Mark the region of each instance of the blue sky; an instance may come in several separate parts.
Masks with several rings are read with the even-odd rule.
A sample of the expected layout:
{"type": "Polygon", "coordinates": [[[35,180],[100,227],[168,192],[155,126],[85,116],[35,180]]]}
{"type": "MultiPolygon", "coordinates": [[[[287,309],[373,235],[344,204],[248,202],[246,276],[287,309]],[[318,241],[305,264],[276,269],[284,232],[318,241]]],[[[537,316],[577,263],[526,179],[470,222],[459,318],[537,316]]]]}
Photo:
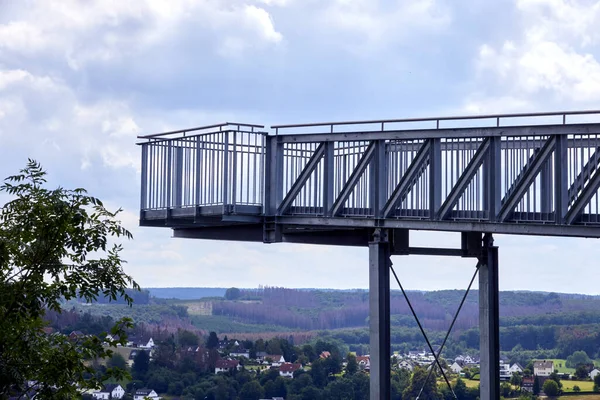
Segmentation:
{"type": "MultiPolygon", "coordinates": [[[[268,124],[339,120],[599,108],[600,92],[599,42],[600,2],[559,0],[470,1],[421,0],[417,1],[337,0],[172,0],[22,1],[0,0],[0,177],[9,176],[25,165],[28,156],[39,160],[49,172],[51,185],[86,188],[113,208],[123,207],[122,220],[136,238],[125,245],[126,270],[143,286],[275,286],[351,288],[367,286],[367,250],[282,244],[268,245],[172,239],[168,229],[137,228],[140,154],[135,135],[232,120],[268,124]]],[[[501,290],[522,289],[600,294],[596,280],[600,247],[596,240],[497,236],[501,257],[501,290]]],[[[472,260],[426,257],[394,257],[395,266],[407,289],[465,288],[475,265],[472,260]]],[[[413,242],[449,246],[460,243],[457,235],[418,233],[413,242]]]]}

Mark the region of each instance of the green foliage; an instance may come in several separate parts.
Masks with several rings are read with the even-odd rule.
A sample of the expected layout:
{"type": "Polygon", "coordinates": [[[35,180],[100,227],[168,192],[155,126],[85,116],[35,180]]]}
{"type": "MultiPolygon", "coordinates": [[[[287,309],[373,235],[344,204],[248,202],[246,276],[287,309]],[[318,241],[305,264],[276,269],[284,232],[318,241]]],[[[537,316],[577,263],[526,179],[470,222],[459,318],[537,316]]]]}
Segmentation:
{"type": "Polygon", "coordinates": [[[573,392],[577,393],[581,392],[581,388],[577,385],[574,385],[573,388],[573,392]]]}
{"type": "Polygon", "coordinates": [[[569,368],[576,368],[581,365],[585,365],[589,364],[593,362],[585,351],[576,351],[566,359],[566,366],[569,368]]]}
{"type": "Polygon", "coordinates": [[[347,375],[351,375],[355,374],[358,370],[358,366],[357,359],[355,355],[351,353],[349,353],[347,357],[347,364],[345,369],[347,375]]]}
{"type": "Polygon", "coordinates": [[[576,369],[575,375],[578,379],[583,380],[587,378],[588,376],[588,370],[586,366],[584,365],[579,365],[576,369]]]}
{"type": "Polygon", "coordinates": [[[242,386],[239,396],[240,400],[258,400],[263,397],[264,391],[260,384],[256,381],[250,381],[242,386]]]}
{"type": "Polygon", "coordinates": [[[116,368],[123,369],[123,370],[127,369],[127,363],[123,356],[122,355],[118,353],[114,353],[108,361],[106,365],[110,368],[116,368]]]}
{"type": "Polygon", "coordinates": [[[594,378],[594,384],[593,391],[596,392],[600,392],[600,374],[597,374],[594,378]]]}
{"type": "Polygon", "coordinates": [[[134,379],[144,379],[148,371],[150,361],[148,352],[144,351],[138,351],[135,357],[134,356],[134,361],[132,367],[132,374],[134,379]]]}
{"type": "Polygon", "coordinates": [[[417,366],[414,370],[410,385],[406,388],[402,394],[402,398],[410,399],[414,399],[418,397],[426,399],[441,399],[442,397],[436,382],[436,376],[434,372],[427,381],[428,371],[425,369],[417,366]],[[422,392],[419,391],[423,388],[422,392]]]}
{"type": "Polygon", "coordinates": [[[225,293],[225,298],[228,300],[236,300],[240,298],[241,297],[241,293],[240,289],[233,287],[228,289],[227,289],[225,293]]]}
{"type": "Polygon", "coordinates": [[[540,392],[540,385],[539,380],[537,376],[535,376],[533,386],[533,393],[534,395],[538,395],[540,392]]]}
{"type": "Polygon", "coordinates": [[[553,380],[552,379],[548,379],[544,382],[543,387],[543,391],[549,396],[557,396],[559,393],[559,387],[557,383],[553,380]]]}
{"type": "MultiPolygon", "coordinates": [[[[44,319],[47,309],[60,314],[62,301],[80,297],[91,303],[103,296],[115,300],[122,298],[130,305],[132,300],[127,291],[128,287],[138,290],[139,286],[122,269],[121,244],[113,244],[113,239],[133,237],[117,220],[118,212],[109,212],[99,199],[87,195],[84,189],[69,190],[62,188],[52,190],[45,188],[46,173],[36,161],[29,160],[26,167],[17,174],[6,179],[0,190],[12,198],[0,211],[0,397],[4,396],[11,387],[18,391],[25,390],[25,381],[38,381],[42,386],[38,398],[75,398],[77,384],[82,388],[92,388],[100,386],[100,380],[86,361],[110,357],[113,353],[102,345],[103,338],[87,336],[70,339],[60,334],[47,335],[41,330],[45,325],[44,319]]],[[[118,321],[110,332],[120,337],[120,341],[110,341],[111,345],[124,344],[126,338],[125,329],[131,326],[129,319],[118,321]]],[[[122,379],[124,371],[109,367],[106,375],[122,379]]]]}
{"type": "Polygon", "coordinates": [[[214,332],[210,332],[206,343],[206,347],[209,349],[213,349],[217,348],[218,344],[219,344],[219,340],[216,333],[214,332]]]}

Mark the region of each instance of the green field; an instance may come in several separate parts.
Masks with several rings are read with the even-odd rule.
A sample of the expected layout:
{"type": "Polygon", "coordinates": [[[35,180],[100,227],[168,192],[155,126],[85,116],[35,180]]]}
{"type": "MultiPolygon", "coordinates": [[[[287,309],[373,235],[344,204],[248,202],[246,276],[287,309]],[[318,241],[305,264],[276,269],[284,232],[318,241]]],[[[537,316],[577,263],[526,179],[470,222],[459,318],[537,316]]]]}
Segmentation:
{"type": "Polygon", "coordinates": [[[568,396],[562,396],[557,399],[559,400],[600,400],[600,395],[598,394],[590,394],[592,395],[588,395],[568,396]]]}
{"type": "Polygon", "coordinates": [[[572,392],[573,390],[572,391],[573,386],[578,385],[582,392],[592,392],[593,388],[593,384],[594,385],[592,381],[580,381],[562,380],[563,388],[564,392],[572,392]]]}

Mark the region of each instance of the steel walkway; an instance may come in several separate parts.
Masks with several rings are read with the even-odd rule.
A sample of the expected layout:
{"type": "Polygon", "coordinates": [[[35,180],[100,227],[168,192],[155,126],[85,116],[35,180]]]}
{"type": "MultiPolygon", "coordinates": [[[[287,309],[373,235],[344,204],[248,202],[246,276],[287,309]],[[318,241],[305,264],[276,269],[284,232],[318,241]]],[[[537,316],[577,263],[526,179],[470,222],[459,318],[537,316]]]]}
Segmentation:
{"type": "Polygon", "coordinates": [[[138,137],[142,151],[140,225],[172,228],[175,237],[251,241],[268,243],[289,242],[370,247],[370,270],[371,348],[377,358],[371,365],[371,399],[389,399],[389,310],[390,254],[426,254],[478,258],[480,297],[481,366],[481,399],[499,399],[498,362],[498,248],[493,245],[492,233],[600,238],[600,111],[587,111],[424,118],[272,126],[271,134],[260,125],[228,123],[138,137]],[[461,248],[411,248],[408,235],[411,230],[462,232],[461,248]]]}

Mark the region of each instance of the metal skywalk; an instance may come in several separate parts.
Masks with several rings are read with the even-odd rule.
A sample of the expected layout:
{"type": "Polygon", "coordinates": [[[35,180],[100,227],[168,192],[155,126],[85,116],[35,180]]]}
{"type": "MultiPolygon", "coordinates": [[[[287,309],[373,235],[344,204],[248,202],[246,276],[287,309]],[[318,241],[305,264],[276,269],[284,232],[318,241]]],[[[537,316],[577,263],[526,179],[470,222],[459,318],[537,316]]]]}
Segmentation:
{"type": "MultiPolygon", "coordinates": [[[[277,135],[267,135],[259,125],[229,123],[142,137],[142,183],[141,224],[183,227],[235,223],[275,223],[279,225],[372,228],[376,227],[454,231],[470,231],[517,234],[600,237],[599,189],[600,183],[600,123],[570,122],[578,117],[600,117],[600,111],[524,114],[353,122],[273,126],[277,135]],[[514,125],[524,119],[530,122],[535,117],[542,125],[514,125]],[[431,124],[434,128],[406,128],[410,123],[431,124]],[[443,128],[440,124],[458,122],[469,127],[443,128]],[[473,122],[482,122],[474,128],[473,122]]],[[[271,242],[279,240],[268,231],[256,239],[271,242]]]]}
{"type": "Polygon", "coordinates": [[[369,247],[369,288],[371,371],[370,398],[376,400],[390,399],[390,255],[420,254],[476,258],[479,281],[481,388],[481,400],[499,399],[499,316],[498,247],[494,245],[492,233],[600,238],[600,111],[563,112],[347,122],[273,126],[274,134],[268,134],[261,125],[227,123],[139,137],[142,151],[140,225],[172,228],[175,237],[206,239],[254,241],[269,243],[288,242],[369,247]],[[410,247],[410,229],[461,232],[461,248],[410,247]]]}

